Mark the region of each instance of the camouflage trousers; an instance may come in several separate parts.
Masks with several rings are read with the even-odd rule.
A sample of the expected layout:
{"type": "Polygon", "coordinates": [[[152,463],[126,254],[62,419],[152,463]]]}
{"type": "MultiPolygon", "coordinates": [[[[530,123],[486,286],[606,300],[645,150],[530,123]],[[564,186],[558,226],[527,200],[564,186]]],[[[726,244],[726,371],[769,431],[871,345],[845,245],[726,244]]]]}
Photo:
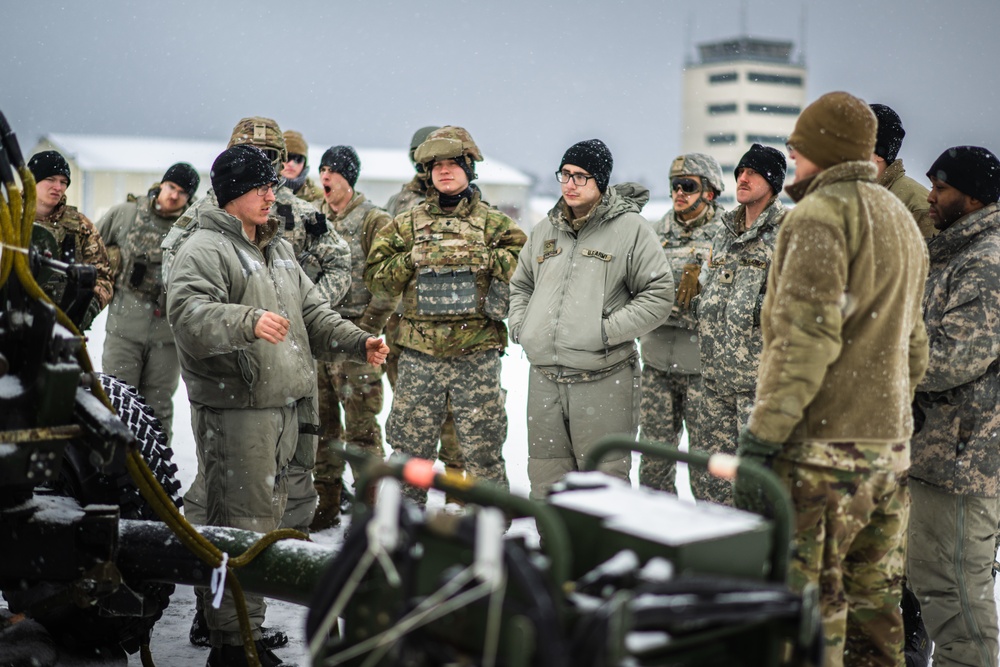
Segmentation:
{"type": "Polygon", "coordinates": [[[141,343],[113,334],[108,334],[105,340],[102,358],[103,371],[135,387],[153,410],[155,415],[159,419],[170,443],[172,435],[173,396],[179,386],[180,366],[175,344],[163,344],[141,343]]]}
{"type": "Polygon", "coordinates": [[[317,362],[319,404],[318,411],[320,430],[314,475],[317,482],[334,483],[341,478],[345,468],[345,461],[331,452],[328,445],[342,441],[366,451],[380,459],[384,458],[383,437],[378,418],[384,403],[383,368],[364,364],[343,362],[339,363],[317,362]]]}
{"type": "MultiPolygon", "coordinates": [[[[747,423],[755,401],[755,392],[722,395],[713,391],[709,383],[704,383],[700,403],[698,438],[696,443],[690,443],[690,448],[713,454],[719,453],[736,454],[738,433],[747,423]]],[[[731,482],[713,476],[706,470],[692,468],[690,470],[690,482],[693,495],[697,500],[707,500],[721,504],[732,505],[732,487],[731,482]]]]}
{"type": "Polygon", "coordinates": [[[911,478],[910,485],[912,504],[908,534],[907,577],[911,588],[918,598],[927,631],[934,644],[933,664],[937,667],[968,666],[996,667],[998,654],[998,621],[992,565],[996,557],[995,541],[1000,513],[1000,498],[948,493],[933,485],[911,478]]]}
{"type": "MultiPolygon", "coordinates": [[[[287,495],[285,471],[295,451],[298,434],[298,420],[295,407],[217,410],[192,404],[191,417],[197,448],[198,470],[195,480],[184,497],[186,519],[195,524],[226,526],[265,533],[276,529],[284,511],[287,495]]],[[[219,609],[214,609],[211,604],[202,604],[213,644],[242,644],[235,602],[227,588],[219,609]]],[[[259,638],[266,607],[263,597],[246,593],[245,598],[255,640],[259,638]]],[[[197,592],[204,602],[209,589],[197,588],[197,592]]]]}
{"type": "MultiPolygon", "coordinates": [[[[440,447],[438,458],[449,468],[456,470],[464,470],[465,465],[461,450],[458,444],[453,414],[450,405],[447,405],[447,417],[441,427],[440,436],[440,447]]],[[[400,313],[394,313],[389,319],[386,326],[386,339],[390,348],[390,353],[387,357],[385,364],[385,373],[391,386],[395,390],[398,373],[398,363],[402,349],[395,344],[395,339],[401,318],[400,313]]]]}
{"type": "MultiPolygon", "coordinates": [[[[551,486],[569,472],[581,469],[594,444],[608,434],[621,434],[634,439],[637,434],[641,391],[641,373],[637,359],[607,375],[590,381],[558,382],[533,365],[530,370],[527,408],[528,428],[528,472],[532,499],[543,499],[551,486]]],[[[631,455],[612,452],[597,465],[597,470],[628,481],[631,465],[631,455]]]]}
{"type": "Polygon", "coordinates": [[[825,644],[825,667],[848,665],[864,667],[885,666],[903,667],[903,622],[900,607],[903,582],[909,499],[904,473],[887,470],[848,471],[780,458],[774,461],[773,470],[790,493],[794,509],[795,526],[788,582],[798,592],[810,584],[818,586],[825,644]]]}
{"type": "MultiPolygon", "coordinates": [[[[502,449],[507,435],[506,392],[501,386],[501,363],[498,351],[492,350],[457,357],[439,358],[405,348],[399,360],[399,373],[390,414],[386,424],[386,438],[396,452],[431,460],[435,458],[438,440],[449,403],[454,415],[457,436],[468,474],[476,478],[485,479],[505,488],[509,488],[502,449]]],[[[407,496],[420,503],[426,502],[426,490],[406,486],[403,491],[407,496]]]]}
{"type": "MultiPolygon", "coordinates": [[[[643,365],[640,417],[640,434],[642,439],[666,444],[675,448],[679,447],[683,428],[687,428],[689,448],[699,449],[701,405],[703,385],[701,375],[671,374],[647,365],[643,365]]],[[[675,461],[643,456],[639,468],[639,480],[641,485],[676,494],[676,465],[675,461]]]]}

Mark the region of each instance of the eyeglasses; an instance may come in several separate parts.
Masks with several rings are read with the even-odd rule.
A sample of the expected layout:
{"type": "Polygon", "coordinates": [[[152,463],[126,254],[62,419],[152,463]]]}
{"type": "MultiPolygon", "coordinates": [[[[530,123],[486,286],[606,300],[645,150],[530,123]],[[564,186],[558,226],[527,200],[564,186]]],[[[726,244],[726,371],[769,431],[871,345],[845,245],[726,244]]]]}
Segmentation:
{"type": "Polygon", "coordinates": [[[295,154],[289,153],[287,162],[293,162],[299,164],[304,164],[306,159],[303,155],[299,154],[295,154]]]}
{"type": "Polygon", "coordinates": [[[264,185],[258,186],[256,189],[256,195],[264,197],[269,191],[274,193],[277,184],[272,182],[264,185]]]}
{"type": "Polygon", "coordinates": [[[679,188],[684,194],[692,194],[701,190],[701,184],[690,178],[675,178],[671,180],[671,192],[675,192],[679,188]]]}
{"type": "Polygon", "coordinates": [[[586,185],[589,179],[595,178],[594,176],[583,173],[572,173],[565,171],[556,171],[555,175],[557,179],[561,184],[565,184],[572,180],[574,184],[579,187],[582,187],[586,185]]]}

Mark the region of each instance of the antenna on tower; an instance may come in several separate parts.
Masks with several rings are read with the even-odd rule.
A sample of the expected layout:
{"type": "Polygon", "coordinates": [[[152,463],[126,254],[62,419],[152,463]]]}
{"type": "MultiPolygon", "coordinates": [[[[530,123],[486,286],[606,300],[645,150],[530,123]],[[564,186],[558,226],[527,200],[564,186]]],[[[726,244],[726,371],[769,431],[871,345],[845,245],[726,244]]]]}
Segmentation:
{"type": "Polygon", "coordinates": [[[689,64],[696,62],[695,53],[693,45],[694,20],[694,14],[689,12],[686,19],[685,42],[684,47],[685,57],[685,61],[689,64]]]}
{"type": "Polygon", "coordinates": [[[807,16],[807,3],[803,0],[801,5],[800,22],[800,36],[799,40],[800,44],[799,59],[800,65],[805,66],[806,41],[807,16]]]}
{"type": "Polygon", "coordinates": [[[742,0],[740,10],[740,25],[741,37],[749,37],[748,20],[748,0],[742,0]]]}

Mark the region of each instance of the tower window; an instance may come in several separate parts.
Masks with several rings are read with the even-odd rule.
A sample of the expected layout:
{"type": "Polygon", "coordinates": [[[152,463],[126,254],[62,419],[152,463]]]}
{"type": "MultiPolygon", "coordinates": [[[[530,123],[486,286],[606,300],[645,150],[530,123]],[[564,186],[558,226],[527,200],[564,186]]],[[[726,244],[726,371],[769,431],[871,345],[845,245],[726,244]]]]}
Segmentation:
{"type": "Polygon", "coordinates": [[[799,115],[802,109],[798,106],[778,105],[771,105],[755,103],[747,103],[747,111],[751,113],[758,113],[784,115],[799,115]]]}
{"type": "Polygon", "coordinates": [[[763,83],[803,87],[803,80],[802,76],[774,74],[750,71],[747,75],[748,81],[756,83],[763,83]]]}
{"type": "Polygon", "coordinates": [[[709,75],[709,83],[712,84],[724,83],[737,81],[738,77],[738,73],[734,71],[732,72],[728,72],[713,74],[709,75]]]}
{"type": "Polygon", "coordinates": [[[737,111],[737,103],[725,103],[723,104],[714,104],[708,105],[708,113],[711,115],[715,115],[733,113],[737,111]]]}

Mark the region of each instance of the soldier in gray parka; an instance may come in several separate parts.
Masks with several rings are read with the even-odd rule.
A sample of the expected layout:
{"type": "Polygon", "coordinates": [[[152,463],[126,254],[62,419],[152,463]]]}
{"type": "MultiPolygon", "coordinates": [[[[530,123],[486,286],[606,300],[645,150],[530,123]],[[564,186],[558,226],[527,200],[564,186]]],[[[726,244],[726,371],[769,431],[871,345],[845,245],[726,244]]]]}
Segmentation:
{"type": "MultiPolygon", "coordinates": [[[[270,215],[279,179],[267,156],[257,147],[244,144],[226,149],[212,165],[212,184],[220,207],[203,207],[198,213],[198,228],[177,251],[167,293],[168,318],[175,335],[184,380],[188,390],[200,469],[204,474],[207,524],[267,532],[278,526],[287,496],[285,478],[299,439],[298,408],[315,391],[315,357],[330,361],[348,359],[375,364],[383,363],[389,347],[336,313],[297,261],[291,243],[277,235],[280,220],[270,215]]],[[[207,604],[204,610],[213,649],[208,664],[235,664],[244,650],[235,606],[228,591],[218,610],[207,604]]],[[[280,662],[260,641],[260,627],[264,614],[263,597],[246,595],[257,650],[273,665],[280,662]]]]}
{"type": "MultiPolygon", "coordinates": [[[[608,187],[613,161],[610,150],[598,139],[576,143],[566,151],[556,173],[563,195],[544,221],[533,228],[529,243],[523,247],[511,284],[510,330],[512,339],[521,344],[531,364],[528,403],[529,476],[532,498],[543,498],[550,486],[568,472],[578,470],[594,443],[606,434],[621,433],[633,438],[637,435],[640,398],[640,367],[635,339],[662,324],[670,313],[674,297],[673,275],[654,232],[639,212],[648,199],[648,190],[631,182],[608,187]]],[[[598,470],[628,480],[632,457],[615,453],[600,462],[598,470]]]]}

